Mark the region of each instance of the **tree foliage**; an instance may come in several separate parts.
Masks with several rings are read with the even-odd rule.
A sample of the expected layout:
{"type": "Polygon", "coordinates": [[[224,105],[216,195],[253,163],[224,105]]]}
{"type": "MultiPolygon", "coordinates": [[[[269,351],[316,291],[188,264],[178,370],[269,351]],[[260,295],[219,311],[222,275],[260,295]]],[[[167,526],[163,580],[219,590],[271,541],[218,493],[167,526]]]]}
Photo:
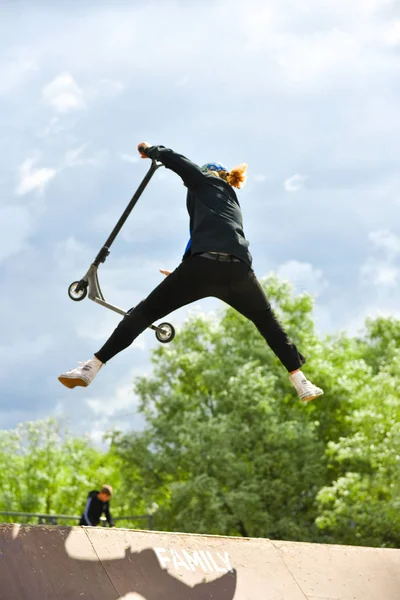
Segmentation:
{"type": "Polygon", "coordinates": [[[285,370],[252,324],[228,307],[217,318],[193,317],[183,327],[173,344],[162,346],[153,352],[153,375],[136,379],[135,388],[146,423],[143,432],[123,434],[116,431],[109,434],[110,447],[106,453],[93,448],[87,439],[75,439],[54,420],[23,424],[14,431],[0,433],[0,464],[3,476],[0,494],[0,509],[79,514],[88,490],[108,480],[116,489],[113,510],[120,515],[145,513],[157,508],[155,523],[156,529],[375,546],[400,547],[400,321],[393,318],[367,320],[363,334],[352,338],[344,333],[322,337],[316,334],[313,318],[313,300],[307,295],[295,296],[289,285],[271,277],[264,283],[267,294],[286,330],[308,359],[303,371],[326,391],[324,396],[305,406],[299,402],[285,370]]]}
{"type": "Polygon", "coordinates": [[[158,504],[157,528],[234,535],[266,536],[271,538],[396,546],[400,546],[399,511],[399,383],[400,323],[393,318],[368,321],[364,336],[351,338],[343,333],[321,339],[316,333],[312,316],[313,302],[308,295],[294,296],[289,285],[271,277],[265,283],[266,292],[290,336],[307,356],[306,373],[325,389],[325,396],[306,407],[299,403],[285,371],[252,324],[230,308],[218,319],[193,318],[184,327],[173,345],[156,349],[153,358],[153,376],[136,380],[135,388],[148,426],[142,434],[113,436],[113,451],[120,457],[126,474],[134,464],[135,481],[125,474],[122,485],[158,504]]]}
{"type": "Polygon", "coordinates": [[[15,430],[0,432],[0,470],[2,474],[2,484],[0,490],[0,510],[5,511],[36,512],[50,514],[79,515],[86,501],[87,492],[92,489],[97,489],[103,482],[111,479],[118,482],[120,471],[115,460],[110,460],[110,454],[95,450],[87,438],[80,439],[72,436],[59,420],[51,418],[41,421],[27,422],[17,426],[15,430]]]}

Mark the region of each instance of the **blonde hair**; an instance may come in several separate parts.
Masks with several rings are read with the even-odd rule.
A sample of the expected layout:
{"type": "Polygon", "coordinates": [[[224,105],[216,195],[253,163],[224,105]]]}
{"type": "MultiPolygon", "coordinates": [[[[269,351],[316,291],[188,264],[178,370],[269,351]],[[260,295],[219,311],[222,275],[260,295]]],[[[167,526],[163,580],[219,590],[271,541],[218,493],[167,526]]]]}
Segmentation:
{"type": "Polygon", "coordinates": [[[248,166],[247,163],[242,163],[231,169],[227,176],[227,182],[232,186],[240,189],[245,185],[247,178],[247,170],[248,166]]]}
{"type": "Polygon", "coordinates": [[[111,496],[113,492],[113,490],[111,486],[107,484],[104,484],[101,489],[100,492],[101,493],[107,494],[107,495],[111,496]]]}
{"type": "Polygon", "coordinates": [[[247,163],[241,163],[229,171],[209,171],[213,175],[219,177],[223,179],[232,186],[239,189],[245,185],[247,178],[247,170],[248,166],[247,163]]]}

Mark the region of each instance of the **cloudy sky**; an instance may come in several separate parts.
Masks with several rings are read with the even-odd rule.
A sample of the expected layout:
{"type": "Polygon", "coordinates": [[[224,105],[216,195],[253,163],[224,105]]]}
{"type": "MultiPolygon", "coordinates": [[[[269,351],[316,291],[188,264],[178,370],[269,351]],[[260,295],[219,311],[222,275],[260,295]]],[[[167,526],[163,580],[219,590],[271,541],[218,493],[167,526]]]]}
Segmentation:
{"type": "MultiPolygon", "coordinates": [[[[150,372],[149,353],[156,344],[153,332],[145,332],[131,348],[114,359],[88,389],[67,390],[56,381],[59,373],[91,357],[117,325],[119,317],[87,300],[76,304],[67,297],[67,286],[85,272],[150,164],[137,158],[135,146],[142,139],[174,148],[199,163],[216,160],[231,166],[243,161],[249,162],[249,182],[240,195],[256,273],[261,277],[273,271],[317,297],[316,319],[320,332],[359,331],[367,314],[400,314],[400,7],[397,1],[383,0],[245,0],[209,0],[85,1],[73,3],[60,0],[0,1],[0,235],[0,386],[0,428],[10,428],[19,422],[52,414],[67,415],[75,432],[89,431],[97,440],[105,428],[116,426],[141,428],[131,384],[134,375],[150,372]]],[[[98,274],[107,299],[126,309],[134,305],[161,280],[158,267],[173,268],[179,262],[188,237],[184,187],[174,173],[158,170],[98,274]]],[[[208,299],[191,310],[211,311],[219,304],[208,299]]],[[[169,318],[178,325],[187,317],[188,309],[182,309],[169,318]]]]}

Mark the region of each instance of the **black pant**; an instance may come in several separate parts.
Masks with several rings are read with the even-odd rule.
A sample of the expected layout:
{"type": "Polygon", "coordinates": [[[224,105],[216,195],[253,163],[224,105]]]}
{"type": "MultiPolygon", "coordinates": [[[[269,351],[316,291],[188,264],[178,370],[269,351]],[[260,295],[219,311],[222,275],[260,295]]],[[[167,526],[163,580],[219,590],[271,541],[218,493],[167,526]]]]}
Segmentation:
{"type": "Polygon", "coordinates": [[[287,335],[274,314],[267,298],[252,269],[242,262],[228,262],[210,259],[196,254],[186,259],[150,293],[148,297],[128,312],[105,344],[95,355],[101,362],[105,363],[128,346],[151,324],[179,308],[183,306],[206,297],[216,297],[225,302],[253,322],[270,347],[290,373],[305,364],[305,359],[287,335]]]}

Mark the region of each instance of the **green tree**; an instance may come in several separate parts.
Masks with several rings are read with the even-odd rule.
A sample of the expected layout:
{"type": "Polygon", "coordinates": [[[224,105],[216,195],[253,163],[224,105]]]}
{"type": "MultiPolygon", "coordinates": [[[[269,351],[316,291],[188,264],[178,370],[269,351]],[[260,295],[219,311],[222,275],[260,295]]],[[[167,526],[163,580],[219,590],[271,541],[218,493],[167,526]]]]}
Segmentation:
{"type": "MultiPolygon", "coordinates": [[[[113,436],[113,451],[121,458],[124,477],[122,485],[136,499],[141,495],[147,505],[156,502],[159,506],[156,528],[213,533],[258,536],[301,540],[319,532],[314,527],[316,494],[325,482],[325,466],[324,445],[320,437],[318,420],[310,417],[310,409],[298,402],[285,370],[267,346],[253,325],[229,308],[220,321],[208,321],[203,318],[193,318],[183,329],[172,346],[158,348],[153,356],[154,370],[152,377],[139,379],[136,384],[136,391],[141,400],[140,410],[146,415],[147,427],[143,434],[113,436]],[[133,465],[133,475],[129,476],[129,465],[133,465]]],[[[292,337],[302,346],[307,346],[307,354],[318,356],[319,349],[312,320],[312,300],[306,295],[294,297],[288,286],[271,277],[266,285],[268,295],[292,337]]]]}
{"type": "Polygon", "coordinates": [[[2,475],[0,509],[80,514],[88,491],[107,481],[118,490],[113,501],[114,515],[147,513],[157,508],[156,529],[393,547],[400,547],[400,321],[393,318],[368,319],[363,335],[350,337],[344,333],[319,338],[314,328],[312,299],[307,295],[294,296],[290,286],[271,276],[263,285],[282,323],[307,359],[304,371],[326,390],[323,397],[308,405],[300,404],[285,371],[252,324],[228,307],[218,319],[193,318],[186,323],[172,345],[162,346],[153,352],[153,375],[135,380],[135,387],[146,422],[145,430],[138,433],[109,432],[110,447],[108,451],[95,450],[87,438],[74,438],[61,423],[53,419],[23,424],[12,431],[0,432],[0,464],[2,475]]]}
{"type": "Polygon", "coordinates": [[[286,539],[395,546],[400,546],[399,494],[400,486],[399,398],[400,370],[399,364],[400,322],[394,319],[379,319],[367,321],[365,334],[351,338],[344,333],[318,339],[312,317],[313,303],[309,295],[294,296],[289,286],[272,277],[265,282],[265,289],[288,333],[307,357],[305,372],[325,389],[325,396],[307,406],[298,402],[285,371],[252,324],[228,308],[218,321],[194,318],[185,325],[173,345],[155,350],[153,376],[136,380],[136,391],[141,401],[140,408],[147,420],[146,430],[141,434],[113,436],[113,452],[119,456],[124,472],[122,486],[136,503],[141,497],[146,505],[156,502],[159,506],[156,528],[211,533],[249,535],[286,539]]]}
{"type": "Polygon", "coordinates": [[[392,318],[367,321],[365,334],[358,343],[368,365],[365,378],[358,380],[358,387],[353,390],[351,401],[352,410],[346,415],[346,434],[326,444],[330,470],[334,475],[331,484],[321,489],[318,496],[320,514],[316,522],[330,541],[360,545],[400,547],[400,322],[392,318]]]}
{"type": "Polygon", "coordinates": [[[111,457],[108,452],[104,452],[94,449],[87,438],[74,438],[58,420],[50,418],[45,420],[24,423],[9,431],[0,431],[0,468],[2,475],[2,483],[0,491],[0,509],[5,511],[38,512],[49,514],[79,515],[85,502],[87,492],[105,481],[112,481],[118,490],[120,470],[116,462],[116,457],[111,457]]]}

